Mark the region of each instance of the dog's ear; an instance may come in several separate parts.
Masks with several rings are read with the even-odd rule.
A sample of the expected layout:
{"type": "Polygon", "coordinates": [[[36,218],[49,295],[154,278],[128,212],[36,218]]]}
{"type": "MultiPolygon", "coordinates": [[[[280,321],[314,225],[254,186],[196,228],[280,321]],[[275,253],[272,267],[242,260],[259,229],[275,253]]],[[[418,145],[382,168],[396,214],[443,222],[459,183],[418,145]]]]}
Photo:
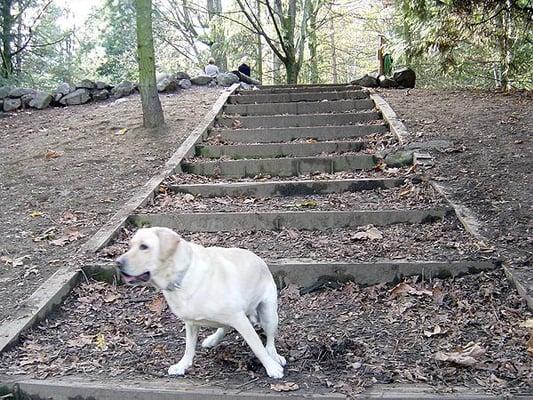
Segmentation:
{"type": "Polygon", "coordinates": [[[180,236],[176,233],[170,229],[161,227],[157,227],[159,228],[155,228],[155,232],[159,239],[160,257],[162,261],[166,260],[174,254],[177,248],[178,244],[180,240],[180,236]]]}

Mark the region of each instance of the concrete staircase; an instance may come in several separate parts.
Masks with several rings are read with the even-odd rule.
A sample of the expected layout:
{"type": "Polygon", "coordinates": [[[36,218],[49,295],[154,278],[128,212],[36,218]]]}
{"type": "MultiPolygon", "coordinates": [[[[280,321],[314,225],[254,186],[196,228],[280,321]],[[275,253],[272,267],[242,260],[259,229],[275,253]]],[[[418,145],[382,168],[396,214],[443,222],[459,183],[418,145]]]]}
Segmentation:
{"type": "Polygon", "coordinates": [[[286,86],[239,92],[229,97],[222,113],[205,139],[195,146],[195,155],[181,162],[182,173],[167,180],[154,204],[139,211],[128,220],[136,226],[165,226],[179,231],[188,238],[209,245],[248,247],[266,259],[280,286],[292,283],[302,286],[320,285],[325,280],[353,280],[365,284],[396,281],[407,275],[450,276],[493,268],[493,263],[479,260],[471,254],[447,248],[439,239],[463,241],[466,248],[472,244],[456,219],[453,209],[436,194],[429,200],[431,187],[418,176],[402,171],[390,174],[383,172],[382,153],[398,148],[398,143],[368,92],[357,86],[286,86]],[[309,234],[326,235],[317,249],[308,241],[309,234]],[[374,227],[383,238],[360,239],[369,228],[374,227]],[[427,191],[427,198],[417,201],[404,194],[427,191]],[[338,246],[338,255],[328,251],[338,246]],[[342,244],[332,238],[341,237],[342,244]]]}

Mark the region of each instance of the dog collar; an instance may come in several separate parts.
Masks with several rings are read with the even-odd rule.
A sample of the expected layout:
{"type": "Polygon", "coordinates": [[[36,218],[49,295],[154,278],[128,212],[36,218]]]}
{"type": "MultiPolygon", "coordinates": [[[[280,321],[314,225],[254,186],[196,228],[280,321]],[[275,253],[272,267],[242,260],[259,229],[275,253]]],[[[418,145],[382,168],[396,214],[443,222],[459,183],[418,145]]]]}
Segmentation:
{"type": "Polygon", "coordinates": [[[165,290],[168,291],[173,291],[181,288],[181,284],[185,275],[187,271],[186,269],[185,271],[177,273],[177,277],[176,280],[169,284],[165,290]]]}

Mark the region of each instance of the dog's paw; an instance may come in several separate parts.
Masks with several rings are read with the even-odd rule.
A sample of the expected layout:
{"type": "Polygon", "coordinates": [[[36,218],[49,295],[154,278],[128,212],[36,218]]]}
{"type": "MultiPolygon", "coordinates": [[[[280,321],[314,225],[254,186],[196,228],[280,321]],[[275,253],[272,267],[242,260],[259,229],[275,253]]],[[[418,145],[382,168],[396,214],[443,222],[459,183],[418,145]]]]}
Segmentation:
{"type": "Polygon", "coordinates": [[[271,357],[283,367],[286,366],[286,359],[282,356],[278,354],[275,354],[275,355],[271,357]]]}
{"type": "Polygon", "coordinates": [[[278,354],[275,348],[271,347],[270,347],[266,349],[271,358],[279,364],[284,367],[286,364],[286,359],[278,354]]]}
{"type": "Polygon", "coordinates": [[[283,378],[284,374],[283,367],[279,364],[277,362],[273,362],[266,366],[265,366],[267,373],[268,376],[275,379],[279,379],[283,378]]]}
{"type": "Polygon", "coordinates": [[[168,375],[176,375],[180,376],[185,374],[185,372],[190,366],[190,364],[181,361],[169,367],[168,371],[168,375]]]}
{"type": "Polygon", "coordinates": [[[201,343],[202,348],[211,348],[216,346],[220,343],[221,339],[215,334],[212,334],[202,341],[202,345],[201,343]]]}

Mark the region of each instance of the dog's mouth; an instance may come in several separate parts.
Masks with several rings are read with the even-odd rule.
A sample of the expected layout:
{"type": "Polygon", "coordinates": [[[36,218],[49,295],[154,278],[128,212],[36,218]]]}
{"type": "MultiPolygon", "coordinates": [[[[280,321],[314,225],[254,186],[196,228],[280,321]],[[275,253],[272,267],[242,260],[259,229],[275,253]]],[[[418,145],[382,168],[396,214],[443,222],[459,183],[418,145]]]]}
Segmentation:
{"type": "Polygon", "coordinates": [[[144,283],[149,281],[151,276],[150,277],[150,272],[146,272],[142,274],[135,276],[127,274],[121,271],[121,274],[123,279],[125,283],[129,284],[140,283],[144,283]]]}

